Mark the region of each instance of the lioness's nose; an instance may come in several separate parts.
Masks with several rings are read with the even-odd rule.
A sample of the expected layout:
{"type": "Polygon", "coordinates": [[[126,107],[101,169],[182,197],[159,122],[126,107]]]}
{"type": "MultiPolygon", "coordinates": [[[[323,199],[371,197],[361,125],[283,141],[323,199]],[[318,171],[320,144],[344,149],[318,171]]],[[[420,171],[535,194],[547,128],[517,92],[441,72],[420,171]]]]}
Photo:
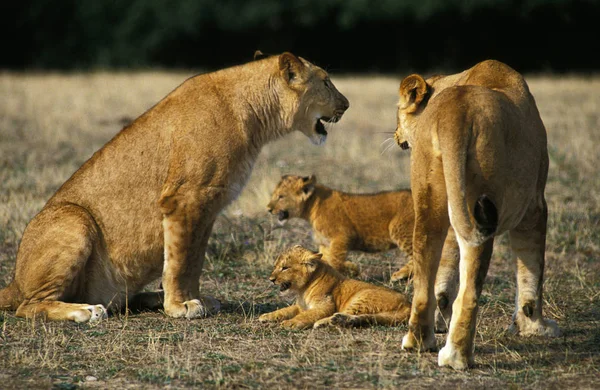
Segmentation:
{"type": "Polygon", "coordinates": [[[267,211],[270,213],[272,213],[273,208],[271,207],[267,207],[267,211]]]}
{"type": "Polygon", "coordinates": [[[344,111],[348,109],[349,107],[349,103],[348,99],[344,96],[342,94],[342,108],[344,111]]]}
{"type": "Polygon", "coordinates": [[[269,279],[272,283],[275,283],[276,278],[271,276],[269,279]]]}

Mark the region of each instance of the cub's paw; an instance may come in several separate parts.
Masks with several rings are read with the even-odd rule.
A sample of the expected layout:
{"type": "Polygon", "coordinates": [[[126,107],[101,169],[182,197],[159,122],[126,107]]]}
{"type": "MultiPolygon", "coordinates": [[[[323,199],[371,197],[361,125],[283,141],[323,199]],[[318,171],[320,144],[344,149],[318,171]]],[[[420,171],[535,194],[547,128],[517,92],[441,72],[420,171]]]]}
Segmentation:
{"type": "Polygon", "coordinates": [[[395,282],[407,280],[411,279],[413,274],[413,270],[412,263],[408,262],[410,263],[407,264],[399,270],[395,272],[391,275],[391,282],[395,282]]]}
{"type": "Polygon", "coordinates": [[[452,343],[448,342],[440,351],[438,355],[438,366],[448,366],[456,370],[464,370],[473,364],[472,358],[470,358],[461,353],[452,343]]]}
{"type": "Polygon", "coordinates": [[[360,267],[356,264],[349,261],[345,261],[343,267],[342,272],[350,276],[351,277],[355,277],[359,275],[360,273],[360,267]]]}
{"type": "Polygon", "coordinates": [[[348,314],[340,313],[335,313],[331,318],[331,324],[335,326],[342,327],[351,327],[355,325],[357,318],[357,316],[348,314]]]}
{"type": "Polygon", "coordinates": [[[288,320],[286,320],[282,322],[281,321],[281,326],[288,329],[298,329],[298,330],[310,328],[313,324],[311,323],[307,323],[299,321],[292,319],[288,320]]]}
{"type": "Polygon", "coordinates": [[[314,323],[313,328],[315,329],[327,327],[332,326],[331,319],[332,321],[333,316],[329,317],[327,317],[319,320],[314,323]]]}
{"type": "Polygon", "coordinates": [[[271,313],[266,313],[259,316],[258,321],[265,323],[266,322],[275,322],[279,320],[278,316],[274,313],[273,312],[271,313]]]}

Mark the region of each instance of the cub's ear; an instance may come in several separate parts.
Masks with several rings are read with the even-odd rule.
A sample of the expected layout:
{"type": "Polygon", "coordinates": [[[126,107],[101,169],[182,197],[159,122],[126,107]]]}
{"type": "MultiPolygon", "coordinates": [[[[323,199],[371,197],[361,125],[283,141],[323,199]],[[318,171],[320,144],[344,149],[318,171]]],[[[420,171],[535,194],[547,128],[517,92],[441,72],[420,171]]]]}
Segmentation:
{"type": "Polygon", "coordinates": [[[269,56],[265,54],[261,51],[260,50],[256,50],[253,57],[253,60],[260,60],[265,58],[269,56]]]}
{"type": "Polygon", "coordinates": [[[304,265],[312,269],[316,268],[317,264],[318,266],[318,261],[322,259],[323,254],[321,253],[314,253],[310,255],[301,263],[304,265]]]}
{"type": "Polygon", "coordinates": [[[399,90],[399,98],[400,96],[399,108],[408,113],[413,113],[417,111],[420,105],[429,94],[429,87],[425,80],[420,75],[414,74],[409,76],[408,76],[401,82],[399,90]]]}
{"type": "Polygon", "coordinates": [[[279,66],[280,72],[285,81],[289,84],[301,80],[306,68],[302,61],[297,57],[289,52],[285,52],[279,56],[279,66]]]}
{"type": "Polygon", "coordinates": [[[313,175],[305,177],[302,178],[302,196],[303,200],[307,199],[311,196],[314,191],[315,186],[316,182],[316,177],[313,175]]]}
{"type": "Polygon", "coordinates": [[[314,175],[306,176],[302,177],[303,183],[306,184],[313,183],[311,184],[316,184],[317,178],[316,180],[316,175],[312,174],[314,175]]]}

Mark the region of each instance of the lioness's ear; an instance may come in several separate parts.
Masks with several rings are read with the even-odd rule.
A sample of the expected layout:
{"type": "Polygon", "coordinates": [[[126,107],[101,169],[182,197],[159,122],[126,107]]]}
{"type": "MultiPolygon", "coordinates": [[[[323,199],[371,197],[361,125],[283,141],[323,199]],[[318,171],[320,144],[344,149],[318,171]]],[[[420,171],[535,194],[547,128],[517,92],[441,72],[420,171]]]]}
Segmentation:
{"type": "Polygon", "coordinates": [[[301,60],[297,57],[289,52],[285,52],[279,56],[279,68],[282,76],[286,82],[290,83],[299,79],[304,71],[305,66],[301,60]]]}
{"type": "Polygon", "coordinates": [[[400,103],[399,105],[401,109],[408,113],[412,113],[416,112],[420,105],[428,94],[429,92],[429,87],[423,78],[420,75],[415,74],[408,76],[401,82],[399,90],[400,103]]]}
{"type": "Polygon", "coordinates": [[[262,51],[258,50],[256,50],[253,57],[254,60],[259,60],[268,57],[268,55],[265,55],[262,51]]]}

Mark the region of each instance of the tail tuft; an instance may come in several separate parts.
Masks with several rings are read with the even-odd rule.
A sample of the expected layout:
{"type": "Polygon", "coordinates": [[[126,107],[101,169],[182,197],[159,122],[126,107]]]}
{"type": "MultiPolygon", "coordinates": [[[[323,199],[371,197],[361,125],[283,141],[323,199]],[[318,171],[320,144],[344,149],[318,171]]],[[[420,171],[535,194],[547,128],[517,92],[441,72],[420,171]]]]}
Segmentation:
{"type": "Polygon", "coordinates": [[[474,210],[474,217],[477,225],[477,229],[483,236],[490,236],[496,232],[498,225],[498,211],[495,205],[486,194],[480,196],[475,205],[474,210]]]}

